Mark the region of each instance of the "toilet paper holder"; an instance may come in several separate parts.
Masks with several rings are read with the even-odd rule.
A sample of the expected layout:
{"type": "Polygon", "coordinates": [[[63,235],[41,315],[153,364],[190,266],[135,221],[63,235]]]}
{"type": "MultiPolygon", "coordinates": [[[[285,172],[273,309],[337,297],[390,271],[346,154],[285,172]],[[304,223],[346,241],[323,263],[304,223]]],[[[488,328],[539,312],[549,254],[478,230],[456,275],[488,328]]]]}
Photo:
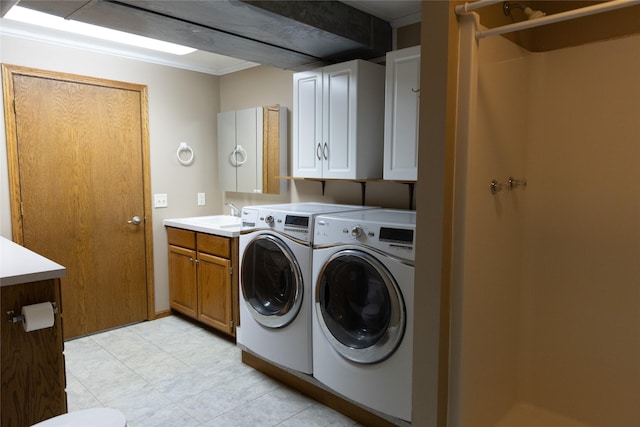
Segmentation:
{"type": "MultiPolygon", "coordinates": [[[[10,323],[14,323],[23,322],[25,317],[21,314],[16,315],[14,311],[10,309],[7,313],[8,319],[10,323]]],[[[54,314],[58,313],[56,302],[50,302],[53,308],[53,312],[54,314]]]]}

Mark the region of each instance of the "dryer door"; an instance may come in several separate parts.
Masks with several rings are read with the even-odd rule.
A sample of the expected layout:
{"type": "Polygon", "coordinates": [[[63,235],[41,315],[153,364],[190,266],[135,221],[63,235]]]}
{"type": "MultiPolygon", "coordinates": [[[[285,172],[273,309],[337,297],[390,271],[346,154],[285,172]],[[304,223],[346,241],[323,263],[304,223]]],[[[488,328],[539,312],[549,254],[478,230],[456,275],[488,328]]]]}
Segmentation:
{"type": "Polygon", "coordinates": [[[327,339],[337,352],[349,360],[365,364],[377,363],[389,357],[401,343],[406,327],[406,310],[399,287],[389,271],[376,258],[361,250],[346,249],[337,252],[330,257],[320,269],[317,281],[315,300],[318,322],[327,339]]]}
{"type": "Polygon", "coordinates": [[[245,249],[242,261],[242,281],[241,285],[244,301],[249,311],[255,320],[262,325],[269,328],[282,328],[294,320],[300,309],[303,297],[303,280],[300,268],[293,253],[281,239],[270,234],[262,234],[250,241],[245,249]]]}

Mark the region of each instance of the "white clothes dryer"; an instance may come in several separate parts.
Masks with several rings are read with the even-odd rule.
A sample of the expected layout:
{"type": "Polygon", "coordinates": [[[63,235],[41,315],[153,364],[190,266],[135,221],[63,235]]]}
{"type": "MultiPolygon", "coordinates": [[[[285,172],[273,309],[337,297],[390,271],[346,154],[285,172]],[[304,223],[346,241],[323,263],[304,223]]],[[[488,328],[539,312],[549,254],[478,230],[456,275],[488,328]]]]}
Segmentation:
{"type": "Polygon", "coordinates": [[[407,421],[411,421],[413,343],[415,234],[415,211],[378,209],[356,212],[340,213],[318,216],[316,220],[312,261],[314,303],[312,308],[313,346],[313,375],[319,381],[345,397],[384,414],[407,421]]]}
{"type": "Polygon", "coordinates": [[[315,216],[329,212],[366,209],[360,206],[313,203],[254,206],[243,208],[243,224],[254,227],[241,232],[239,241],[240,263],[240,324],[236,330],[236,340],[239,345],[261,357],[284,367],[308,374],[312,373],[312,361],[311,314],[312,310],[311,279],[311,264],[313,229],[315,216]]]}

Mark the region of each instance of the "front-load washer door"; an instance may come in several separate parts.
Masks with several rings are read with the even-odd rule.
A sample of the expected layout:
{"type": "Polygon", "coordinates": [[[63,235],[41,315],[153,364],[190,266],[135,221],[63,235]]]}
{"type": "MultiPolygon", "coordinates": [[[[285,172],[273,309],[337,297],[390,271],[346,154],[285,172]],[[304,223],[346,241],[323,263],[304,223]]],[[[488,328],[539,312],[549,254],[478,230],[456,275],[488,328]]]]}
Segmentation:
{"type": "Polygon", "coordinates": [[[315,300],[318,322],[326,338],[335,350],[344,357],[357,363],[370,364],[382,361],[390,356],[399,345],[403,337],[406,325],[406,312],[403,299],[399,288],[393,277],[380,261],[366,252],[354,249],[344,249],[333,254],[320,269],[317,280],[315,300]]]}
{"type": "Polygon", "coordinates": [[[241,285],[244,301],[253,318],[262,325],[269,328],[280,328],[286,326],[294,320],[300,309],[303,297],[303,279],[300,267],[294,255],[285,243],[278,237],[268,234],[259,235],[249,242],[245,249],[242,261],[242,281],[241,285]]]}

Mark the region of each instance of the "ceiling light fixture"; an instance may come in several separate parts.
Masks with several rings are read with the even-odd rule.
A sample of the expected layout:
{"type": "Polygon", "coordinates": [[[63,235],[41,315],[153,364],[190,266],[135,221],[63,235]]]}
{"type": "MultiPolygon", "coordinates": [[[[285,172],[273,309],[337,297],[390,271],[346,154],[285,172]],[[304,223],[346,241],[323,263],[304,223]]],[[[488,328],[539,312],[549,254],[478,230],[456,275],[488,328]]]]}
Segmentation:
{"type": "Polygon", "coordinates": [[[185,55],[196,51],[196,49],[120,31],[72,20],[70,20],[18,6],[13,6],[3,18],[25,23],[96,38],[168,53],[176,55],[185,55]]]}

